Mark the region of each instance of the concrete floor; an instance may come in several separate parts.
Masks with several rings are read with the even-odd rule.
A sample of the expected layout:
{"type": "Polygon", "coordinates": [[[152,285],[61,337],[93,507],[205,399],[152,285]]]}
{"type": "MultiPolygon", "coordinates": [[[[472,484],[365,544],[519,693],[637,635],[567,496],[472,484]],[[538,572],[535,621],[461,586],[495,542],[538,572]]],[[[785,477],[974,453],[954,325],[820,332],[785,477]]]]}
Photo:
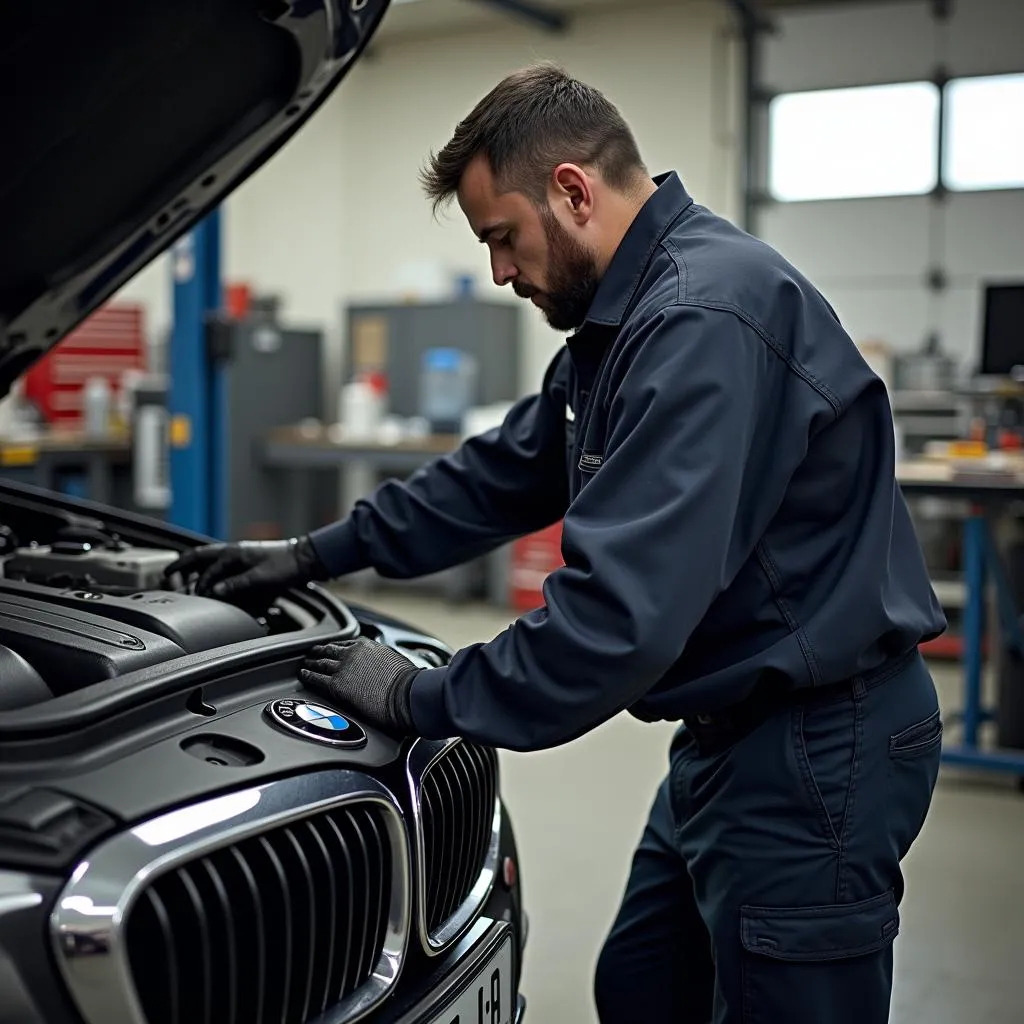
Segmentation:
{"type": "MultiPolygon", "coordinates": [[[[664,772],[671,726],[645,725],[621,716],[589,735],[560,749],[530,755],[502,754],[503,787],[517,829],[531,929],[524,980],[532,1024],[596,1024],[590,993],[593,963],[615,911],[632,852],[646,818],[648,802],[664,772]]],[[[944,768],[926,827],[904,864],[907,881],[900,936],[895,944],[896,978],[891,1024],[1021,1024],[1024,1020],[1024,869],[1024,799],[1005,778],[944,768]]],[[[358,600],[403,618],[456,647],[491,638],[508,624],[511,614],[478,605],[455,606],[437,598],[391,590],[358,595],[358,600]]],[[[957,707],[960,672],[953,666],[934,667],[944,708],[957,707]]]]}

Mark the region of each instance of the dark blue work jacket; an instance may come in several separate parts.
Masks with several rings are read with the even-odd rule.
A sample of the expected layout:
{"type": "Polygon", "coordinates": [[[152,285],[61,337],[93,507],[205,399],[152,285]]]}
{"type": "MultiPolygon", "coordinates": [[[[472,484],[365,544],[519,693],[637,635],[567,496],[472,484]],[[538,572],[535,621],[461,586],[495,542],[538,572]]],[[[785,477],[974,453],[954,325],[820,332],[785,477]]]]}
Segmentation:
{"type": "Polygon", "coordinates": [[[312,535],[322,558],[336,576],[370,565],[391,578],[438,571],[563,518],[563,566],[546,579],[544,607],[523,616],[491,641],[462,648],[447,667],[422,671],[412,686],[412,712],[418,730],[427,737],[462,736],[514,749],[538,749],[571,740],[625,709],[648,721],[716,712],[764,689],[820,686],[872,671],[946,628],[894,471],[894,428],[887,394],[820,293],[777,252],[694,202],[674,173],[657,178],[659,188],[640,211],[605,273],[585,323],[552,361],[539,394],[518,401],[502,425],[401,482],[389,482],[355,506],[349,517],[312,535]]]}

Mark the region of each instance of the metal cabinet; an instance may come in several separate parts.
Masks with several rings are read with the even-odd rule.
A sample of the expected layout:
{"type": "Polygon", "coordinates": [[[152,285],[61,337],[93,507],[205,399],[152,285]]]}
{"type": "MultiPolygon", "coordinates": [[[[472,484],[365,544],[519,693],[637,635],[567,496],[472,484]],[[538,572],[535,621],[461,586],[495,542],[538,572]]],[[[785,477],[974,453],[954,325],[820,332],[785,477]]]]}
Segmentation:
{"type": "Polygon", "coordinates": [[[346,338],[343,363],[343,381],[349,381],[357,372],[379,370],[387,375],[389,413],[409,418],[419,414],[419,383],[424,354],[432,348],[456,348],[475,356],[479,367],[476,401],[478,405],[514,401],[520,393],[521,337],[521,309],[515,305],[466,299],[448,302],[350,306],[345,310],[346,338]]]}

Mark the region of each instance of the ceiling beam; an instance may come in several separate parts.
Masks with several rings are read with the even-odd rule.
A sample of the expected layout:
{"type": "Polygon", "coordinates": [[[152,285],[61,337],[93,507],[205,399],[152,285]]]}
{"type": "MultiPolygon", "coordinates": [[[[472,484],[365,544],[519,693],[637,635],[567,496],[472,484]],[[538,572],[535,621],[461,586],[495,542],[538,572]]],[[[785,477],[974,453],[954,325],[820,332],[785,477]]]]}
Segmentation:
{"type": "Polygon", "coordinates": [[[727,6],[731,8],[737,17],[744,32],[772,31],[774,26],[762,11],[762,4],[754,0],[727,0],[727,6]]]}
{"type": "Polygon", "coordinates": [[[473,0],[478,4],[499,9],[513,16],[518,17],[534,25],[551,32],[563,32],[568,26],[569,18],[564,12],[544,6],[531,0],[473,0]]]}

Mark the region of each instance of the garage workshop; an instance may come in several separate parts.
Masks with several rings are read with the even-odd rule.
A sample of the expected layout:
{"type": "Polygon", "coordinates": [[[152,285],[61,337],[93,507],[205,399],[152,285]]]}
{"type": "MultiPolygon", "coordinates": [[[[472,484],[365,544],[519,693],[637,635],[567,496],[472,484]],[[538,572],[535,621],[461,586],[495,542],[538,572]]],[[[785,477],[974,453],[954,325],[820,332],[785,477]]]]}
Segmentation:
{"type": "Polygon", "coordinates": [[[1020,1024],[1024,1019],[1024,600],[1024,2],[1017,0],[411,0],[60,0],[3,7],[0,75],[7,83],[0,174],[0,1024],[1020,1024]]]}

